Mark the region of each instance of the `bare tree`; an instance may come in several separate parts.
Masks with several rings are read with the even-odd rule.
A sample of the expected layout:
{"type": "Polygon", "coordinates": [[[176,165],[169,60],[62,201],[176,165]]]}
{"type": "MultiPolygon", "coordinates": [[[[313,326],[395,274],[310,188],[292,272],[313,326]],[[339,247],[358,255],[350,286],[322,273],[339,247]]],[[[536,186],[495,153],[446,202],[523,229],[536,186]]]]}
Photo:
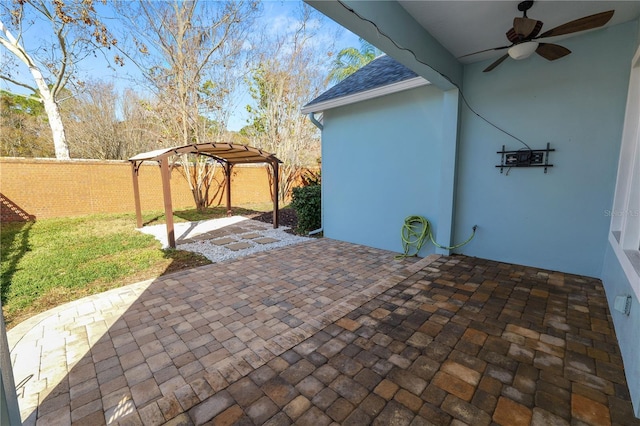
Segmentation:
{"type": "Polygon", "coordinates": [[[117,104],[117,95],[112,84],[96,81],[87,84],[87,90],[77,96],[66,101],[61,107],[61,114],[65,117],[67,140],[74,157],[85,158],[110,159],[120,159],[121,147],[124,142],[119,134],[116,116],[117,104]]]}
{"type": "Polygon", "coordinates": [[[262,52],[253,70],[250,82],[250,92],[256,104],[246,107],[251,116],[250,125],[243,129],[243,133],[251,138],[253,144],[277,155],[284,162],[280,168],[279,191],[282,202],[286,201],[303,168],[316,164],[319,154],[319,138],[318,131],[300,111],[303,105],[318,94],[323,87],[323,70],[326,69],[325,62],[329,57],[326,46],[316,40],[316,22],[312,11],[307,5],[301,9],[301,17],[291,31],[273,36],[261,44],[269,47],[262,52]]]}
{"type": "Polygon", "coordinates": [[[122,116],[121,128],[122,128],[123,139],[127,141],[126,156],[130,157],[138,153],[154,150],[161,147],[161,135],[158,130],[158,127],[155,121],[155,116],[149,107],[150,103],[148,99],[139,95],[134,89],[126,89],[122,94],[119,104],[120,112],[122,116]]]}
{"type": "MultiPolygon", "coordinates": [[[[120,13],[127,18],[128,47],[135,47],[126,54],[138,67],[155,98],[150,110],[156,114],[156,122],[160,125],[164,139],[172,145],[184,145],[214,140],[225,134],[231,96],[238,81],[237,70],[245,69],[240,62],[244,54],[243,47],[251,20],[258,8],[256,3],[233,0],[216,2],[183,1],[163,2],[144,0],[137,2],[120,2],[120,13]]],[[[198,159],[181,156],[182,171],[193,192],[197,208],[201,210],[207,207],[211,201],[208,193],[216,166],[206,158],[198,159]]]]}
{"type": "Polygon", "coordinates": [[[216,173],[220,165],[216,160],[208,157],[197,157],[187,154],[181,154],[177,159],[177,164],[174,165],[189,184],[196,207],[198,211],[203,211],[212,204],[217,199],[218,203],[220,202],[225,182],[224,174],[216,173]]]}
{"type": "MultiPolygon", "coordinates": [[[[77,64],[90,54],[95,54],[95,48],[115,46],[116,42],[99,19],[93,5],[93,0],[57,0],[53,2],[42,0],[21,0],[10,2],[6,1],[1,3],[2,15],[0,22],[0,45],[10,53],[13,60],[3,61],[0,78],[12,85],[30,90],[35,98],[43,103],[52,133],[56,158],[61,159],[69,159],[69,154],[64,127],[59,108],[62,91],[68,84],[72,84],[77,74],[77,64]],[[27,77],[16,67],[20,63],[27,67],[34,83],[29,83],[27,77]],[[28,33],[33,34],[28,38],[24,36],[28,33]],[[32,42],[31,46],[26,44],[32,42]]],[[[122,59],[116,55],[114,61],[121,63],[122,59]]]]}
{"type": "Polygon", "coordinates": [[[132,90],[126,90],[122,95],[115,89],[114,84],[102,81],[90,81],[83,92],[62,104],[61,110],[66,123],[70,150],[74,157],[105,159],[126,159],[138,153],[158,148],[158,135],[154,130],[154,124],[146,108],[148,102],[143,99],[132,90]]]}

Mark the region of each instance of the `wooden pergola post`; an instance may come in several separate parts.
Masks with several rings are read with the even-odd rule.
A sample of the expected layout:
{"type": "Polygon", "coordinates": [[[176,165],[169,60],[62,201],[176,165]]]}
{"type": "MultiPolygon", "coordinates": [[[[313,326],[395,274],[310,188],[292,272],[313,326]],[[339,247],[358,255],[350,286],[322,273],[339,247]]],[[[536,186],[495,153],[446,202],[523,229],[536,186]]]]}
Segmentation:
{"type": "Polygon", "coordinates": [[[168,164],[169,160],[167,156],[164,156],[160,161],[161,174],[163,191],[164,204],[168,245],[172,248],[176,248],[172,206],[170,183],[170,172],[168,164]]]}
{"type": "Polygon", "coordinates": [[[274,178],[273,180],[274,184],[274,188],[273,195],[274,193],[273,206],[273,229],[278,228],[278,212],[279,208],[278,204],[279,194],[279,165],[277,161],[273,161],[271,164],[273,169],[274,178]]]}
{"type": "Polygon", "coordinates": [[[139,164],[138,166],[135,161],[131,162],[132,170],[132,174],[134,195],[134,199],[136,214],[137,228],[141,228],[143,226],[142,222],[141,205],[140,198],[138,177],[139,169],[139,164]]]}
{"type": "Polygon", "coordinates": [[[226,188],[225,187],[226,194],[226,198],[227,216],[232,216],[231,201],[231,183],[232,169],[233,165],[229,162],[224,163],[225,180],[226,188]]]}

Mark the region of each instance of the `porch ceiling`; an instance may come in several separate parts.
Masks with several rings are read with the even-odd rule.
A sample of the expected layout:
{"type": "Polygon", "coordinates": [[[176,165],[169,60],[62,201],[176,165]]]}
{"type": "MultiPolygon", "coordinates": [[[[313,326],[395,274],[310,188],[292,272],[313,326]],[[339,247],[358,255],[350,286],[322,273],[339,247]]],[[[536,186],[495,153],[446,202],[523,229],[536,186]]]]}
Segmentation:
{"type": "MultiPolygon", "coordinates": [[[[457,82],[459,71],[455,65],[482,61],[502,55],[505,51],[492,51],[461,58],[464,55],[509,44],[505,34],[513,25],[513,18],[523,16],[518,10],[519,1],[426,1],[400,0],[384,2],[360,2],[356,0],[341,0],[334,2],[318,0],[303,0],[309,4],[353,32],[375,45],[437,86],[447,90],[451,88],[447,83],[439,81],[440,73],[447,75],[453,82],[457,82]],[[440,72],[434,73],[420,66],[426,64],[440,72]],[[413,54],[420,56],[422,64],[416,64],[413,54]]],[[[615,10],[615,14],[605,28],[636,19],[640,16],[640,1],[545,1],[537,0],[528,12],[528,17],[543,21],[543,31],[553,28],[563,23],[608,10],[615,10]]],[[[572,34],[544,39],[552,43],[576,35],[572,34]]]]}
{"type": "MultiPolygon", "coordinates": [[[[513,25],[513,18],[523,16],[517,9],[518,1],[426,1],[398,0],[399,4],[427,31],[445,47],[449,52],[463,63],[476,62],[503,55],[505,51],[496,51],[460,58],[464,55],[482,50],[509,44],[505,34],[513,25]]],[[[636,19],[640,16],[640,2],[634,1],[536,1],[528,13],[528,17],[540,20],[544,23],[543,31],[572,20],[608,10],[615,10],[614,16],[605,27],[613,26],[625,22],[636,19]]],[[[574,36],[570,35],[546,39],[551,42],[574,36]]]]}

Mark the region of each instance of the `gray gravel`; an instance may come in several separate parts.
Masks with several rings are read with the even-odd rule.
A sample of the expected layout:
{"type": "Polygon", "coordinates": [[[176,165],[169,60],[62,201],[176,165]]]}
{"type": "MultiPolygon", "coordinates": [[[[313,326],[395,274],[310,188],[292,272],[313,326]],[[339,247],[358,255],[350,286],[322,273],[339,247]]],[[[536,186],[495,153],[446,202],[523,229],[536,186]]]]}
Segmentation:
{"type": "MultiPolygon", "coordinates": [[[[181,239],[193,238],[199,235],[231,225],[241,224],[248,219],[241,216],[235,216],[228,218],[216,219],[204,221],[176,223],[174,229],[178,249],[200,253],[215,263],[273,249],[307,241],[311,238],[298,236],[285,232],[290,228],[281,226],[277,229],[273,229],[272,225],[255,221],[251,223],[251,231],[238,234],[227,235],[219,238],[201,240],[179,243],[181,239]],[[215,242],[223,238],[229,238],[249,244],[248,248],[235,251],[227,248],[223,245],[216,245],[215,242]],[[265,237],[279,240],[265,245],[258,243],[254,240],[265,237]],[[242,239],[243,235],[259,233],[260,237],[249,239],[242,239]]],[[[141,232],[153,235],[161,242],[164,248],[168,248],[165,225],[155,225],[141,228],[141,232]]]]}

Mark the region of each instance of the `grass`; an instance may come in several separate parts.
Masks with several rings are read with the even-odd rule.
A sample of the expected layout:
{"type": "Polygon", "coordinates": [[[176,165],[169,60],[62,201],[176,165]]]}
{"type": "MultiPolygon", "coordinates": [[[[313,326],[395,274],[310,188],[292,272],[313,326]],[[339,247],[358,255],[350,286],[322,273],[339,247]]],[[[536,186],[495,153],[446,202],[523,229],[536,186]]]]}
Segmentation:
{"type": "MultiPolygon", "coordinates": [[[[172,249],[161,250],[159,242],[149,235],[143,234],[135,230],[135,215],[129,214],[97,215],[72,218],[39,220],[35,222],[2,224],[0,231],[0,293],[7,327],[11,328],[26,318],[66,302],[113,288],[184,269],[211,263],[203,256],[196,253],[172,249]]],[[[175,211],[175,222],[207,219],[226,216],[226,208],[213,208],[204,213],[199,213],[194,210],[175,211]]],[[[149,212],[142,217],[146,224],[164,223],[163,213],[149,212]]],[[[245,208],[234,208],[234,214],[247,214],[256,210],[245,208]]]]}

